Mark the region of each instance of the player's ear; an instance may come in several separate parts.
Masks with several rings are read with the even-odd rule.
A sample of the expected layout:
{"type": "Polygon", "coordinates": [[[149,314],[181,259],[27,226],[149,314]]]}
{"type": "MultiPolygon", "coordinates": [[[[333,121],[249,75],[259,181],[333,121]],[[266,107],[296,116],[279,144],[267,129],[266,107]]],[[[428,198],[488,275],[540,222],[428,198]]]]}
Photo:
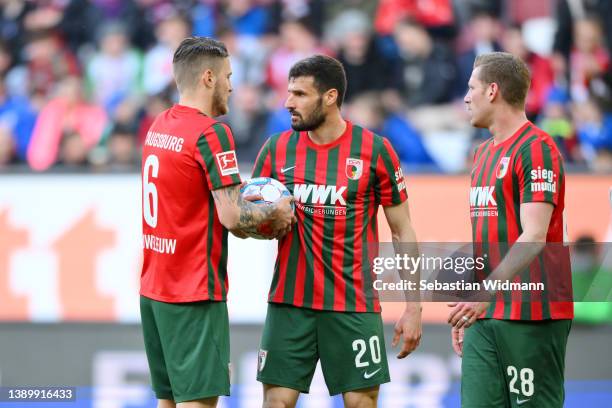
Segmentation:
{"type": "Polygon", "coordinates": [[[329,107],[335,105],[338,97],[338,90],[333,88],[327,91],[326,90],[324,97],[325,105],[329,107]]]}
{"type": "Polygon", "coordinates": [[[215,82],[216,80],[214,72],[210,69],[207,69],[203,71],[201,78],[202,84],[207,88],[214,88],[215,82]]]}
{"type": "Polygon", "coordinates": [[[497,83],[493,82],[494,83],[489,84],[487,91],[487,96],[490,102],[493,102],[497,96],[498,96],[500,91],[497,83]]]}

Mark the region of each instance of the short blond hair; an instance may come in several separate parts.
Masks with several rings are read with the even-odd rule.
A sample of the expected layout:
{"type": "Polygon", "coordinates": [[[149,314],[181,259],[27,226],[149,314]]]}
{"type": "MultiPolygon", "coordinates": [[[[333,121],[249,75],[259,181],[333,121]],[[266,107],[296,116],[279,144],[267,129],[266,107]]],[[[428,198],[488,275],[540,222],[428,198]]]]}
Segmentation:
{"type": "Polygon", "coordinates": [[[225,46],[222,42],[206,37],[189,37],[183,40],[175,52],[173,58],[173,69],[175,81],[179,92],[192,88],[197,84],[198,78],[205,69],[217,70],[221,61],[229,56],[228,52],[225,46]]]}
{"type": "Polygon", "coordinates": [[[479,55],[474,62],[474,68],[480,67],[480,71],[478,75],[478,79],[487,84],[496,83],[499,87],[503,100],[512,106],[519,108],[524,108],[527,94],[531,82],[529,69],[524,61],[518,57],[506,52],[493,52],[479,55]]]}

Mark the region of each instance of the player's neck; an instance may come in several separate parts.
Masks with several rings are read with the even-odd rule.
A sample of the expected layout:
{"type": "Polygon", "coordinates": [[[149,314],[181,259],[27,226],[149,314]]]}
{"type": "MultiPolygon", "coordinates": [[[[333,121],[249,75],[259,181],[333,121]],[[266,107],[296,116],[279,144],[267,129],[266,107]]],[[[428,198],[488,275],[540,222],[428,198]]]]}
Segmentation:
{"type": "Polygon", "coordinates": [[[499,144],[512,137],[528,120],[524,111],[520,111],[508,109],[498,113],[494,118],[489,128],[494,140],[494,144],[499,144]]]}
{"type": "Polygon", "coordinates": [[[187,94],[185,95],[180,95],[178,104],[185,106],[195,109],[201,112],[210,117],[213,117],[212,112],[212,98],[206,98],[196,97],[192,95],[187,94]]]}
{"type": "Polygon", "coordinates": [[[316,144],[325,145],[333,142],[343,135],[347,126],[346,122],[339,113],[336,114],[328,115],[324,123],[315,130],[308,132],[308,137],[316,144]]]}

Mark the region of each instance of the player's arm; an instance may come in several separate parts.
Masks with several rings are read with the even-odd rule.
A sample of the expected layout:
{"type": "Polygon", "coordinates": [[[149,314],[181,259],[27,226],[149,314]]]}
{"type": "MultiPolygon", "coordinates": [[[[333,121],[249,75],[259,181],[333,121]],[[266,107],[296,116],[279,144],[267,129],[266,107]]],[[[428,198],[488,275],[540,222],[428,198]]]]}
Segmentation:
{"type": "MultiPolygon", "coordinates": [[[[405,182],[398,156],[387,139],[382,138],[379,145],[378,156],[376,160],[376,178],[377,182],[376,197],[378,202],[383,206],[385,215],[391,230],[393,242],[396,254],[403,256],[418,256],[418,250],[415,233],[412,227],[408,203],[405,182]]],[[[407,293],[405,310],[395,326],[395,332],[392,344],[397,345],[402,334],[404,338],[402,348],[396,357],[404,358],[418,346],[421,336],[421,308],[418,293],[413,291],[407,293]]],[[[408,276],[403,276],[404,271],[400,271],[402,279],[419,279],[418,271],[408,276]]]]}
{"type": "MultiPolygon", "coordinates": [[[[554,208],[552,204],[545,202],[528,202],[520,205],[521,226],[523,231],[506,255],[495,269],[486,279],[492,281],[510,281],[528,267],[545,246],[549,225],[554,208]]],[[[468,327],[475,322],[478,317],[488,306],[488,302],[461,302],[453,304],[454,308],[449,317],[449,323],[457,328],[468,327]],[[464,314],[469,320],[463,319],[464,314]]],[[[495,292],[488,293],[491,298],[497,293],[495,292]]]]}
{"type": "Polygon", "coordinates": [[[560,155],[544,142],[537,142],[523,146],[516,158],[517,177],[520,188],[520,220],[522,232],[515,243],[499,265],[487,279],[506,281],[512,279],[527,267],[544,248],[554,207],[558,203],[563,177],[563,168],[560,155]],[[534,188],[542,185],[550,185],[550,189],[534,188]]]}
{"type": "MultiPolygon", "coordinates": [[[[421,305],[418,292],[410,291],[406,296],[406,303],[404,311],[394,328],[393,346],[397,345],[402,334],[405,340],[397,358],[404,358],[418,347],[422,335],[421,318],[421,305]]],[[[392,234],[392,239],[396,254],[405,255],[412,257],[418,257],[418,247],[414,230],[411,223],[408,201],[405,201],[399,204],[390,206],[384,206],[384,212],[392,234]]],[[[400,269],[400,278],[417,282],[421,279],[418,269],[412,274],[408,271],[400,269]]]]}
{"type": "MultiPolygon", "coordinates": [[[[270,139],[269,139],[261,148],[256,159],[252,173],[252,177],[271,177],[271,170],[270,145],[270,139]]],[[[242,227],[231,230],[234,235],[240,238],[248,238],[254,230],[250,230],[247,228],[242,227]]],[[[251,196],[247,197],[242,197],[242,200],[249,202],[260,200],[261,196],[251,196]]]]}
{"type": "Polygon", "coordinates": [[[515,243],[497,267],[487,279],[504,281],[511,280],[528,266],[543,249],[545,245],[550,222],[554,208],[552,204],[545,202],[529,202],[520,205],[521,228],[524,230],[515,243]]]}
{"type": "Polygon", "coordinates": [[[244,199],[241,194],[239,185],[234,185],[211,191],[212,193],[220,222],[229,230],[238,236],[242,237],[255,231],[257,227],[263,223],[268,223],[272,232],[271,237],[276,238],[280,238],[291,230],[294,217],[291,205],[293,197],[286,197],[271,205],[258,205],[244,199]]]}
{"type": "MultiPolygon", "coordinates": [[[[406,254],[411,257],[419,257],[416,235],[411,223],[408,201],[405,201],[399,204],[383,207],[385,216],[391,231],[391,234],[394,247],[396,253],[406,254]]],[[[418,281],[420,273],[418,269],[412,273],[400,268],[400,275],[402,279],[409,280],[414,280],[418,281]]],[[[420,307],[420,300],[418,296],[414,297],[411,292],[405,296],[409,306],[413,304],[420,307]]]]}
{"type": "MultiPolygon", "coordinates": [[[[523,146],[517,156],[515,163],[517,170],[516,175],[520,190],[520,206],[519,210],[521,227],[523,231],[503,259],[487,278],[489,280],[507,281],[512,279],[527,267],[544,248],[554,207],[558,203],[563,177],[563,167],[560,155],[544,142],[537,141],[523,146]],[[555,184],[554,188],[544,189],[536,188],[543,184],[555,184]]],[[[490,302],[460,302],[448,305],[454,307],[449,316],[448,322],[456,328],[470,327],[488,306],[490,302]]],[[[492,292],[490,298],[496,294],[492,292]]]]}
{"type": "Polygon", "coordinates": [[[231,232],[240,237],[245,237],[262,223],[269,223],[272,238],[277,238],[285,234],[291,227],[293,216],[291,205],[292,198],[286,198],[272,205],[256,205],[243,198],[240,192],[240,178],[233,137],[230,128],[225,124],[218,122],[206,129],[198,139],[194,153],[194,157],[204,170],[209,188],[212,193],[220,222],[231,232]]]}

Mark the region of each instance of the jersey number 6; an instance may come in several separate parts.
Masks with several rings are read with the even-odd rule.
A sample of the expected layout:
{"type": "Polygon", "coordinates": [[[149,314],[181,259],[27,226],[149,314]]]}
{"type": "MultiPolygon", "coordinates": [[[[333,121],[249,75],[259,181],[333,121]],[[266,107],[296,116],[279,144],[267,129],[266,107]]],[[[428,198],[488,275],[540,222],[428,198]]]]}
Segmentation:
{"type": "Polygon", "coordinates": [[[151,178],[157,178],[159,169],[159,158],[155,155],[149,155],[145,162],[143,170],[143,213],[145,221],[150,227],[155,228],[157,224],[158,206],[158,196],[156,187],[154,183],[149,181],[149,173],[151,168],[151,178]]]}

